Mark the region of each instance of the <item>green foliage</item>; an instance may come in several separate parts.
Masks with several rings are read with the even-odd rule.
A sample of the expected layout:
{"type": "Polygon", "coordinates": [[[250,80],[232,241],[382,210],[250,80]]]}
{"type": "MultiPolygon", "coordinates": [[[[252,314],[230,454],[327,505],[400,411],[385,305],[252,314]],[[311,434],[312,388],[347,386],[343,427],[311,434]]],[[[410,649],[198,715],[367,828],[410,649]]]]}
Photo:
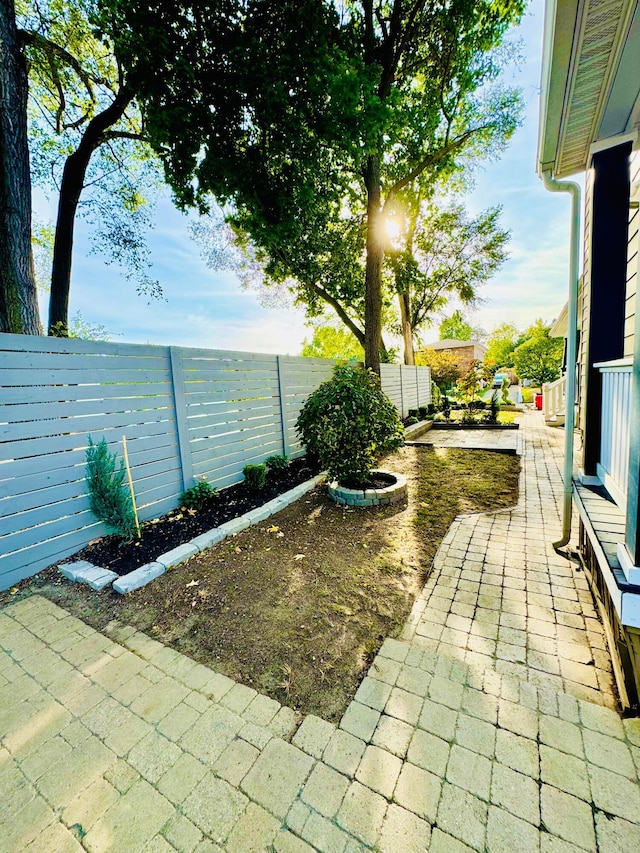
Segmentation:
{"type": "Polygon", "coordinates": [[[275,454],[270,456],[264,461],[269,471],[284,471],[288,469],[289,465],[289,461],[287,455],[279,455],[275,454]]]}
{"type": "MultiPolygon", "coordinates": [[[[38,286],[52,286],[52,300],[68,275],[58,271],[66,266],[66,253],[71,251],[76,211],[92,225],[92,252],[105,254],[111,262],[118,264],[126,278],[135,280],[138,291],[154,297],[161,294],[159,283],[149,276],[150,261],[144,235],[151,225],[149,199],[154,196],[160,181],[158,162],[143,137],[141,119],[132,91],[124,85],[124,75],[108,38],[99,38],[94,31],[98,0],[17,0],[16,21],[22,37],[29,73],[29,144],[32,182],[48,196],[59,194],[58,223],[38,228],[33,240],[36,253],[38,286]],[[70,237],[68,221],[62,223],[54,249],[53,237],[63,215],[72,210],[70,237]]],[[[50,333],[65,334],[67,318],[62,316],[50,333]]]]}
{"type": "Polygon", "coordinates": [[[442,405],[442,394],[439,387],[432,378],[431,387],[431,392],[432,402],[429,406],[430,412],[431,414],[440,409],[442,405]],[[431,412],[431,407],[433,406],[434,410],[435,411],[431,412]]]}
{"type": "Polygon", "coordinates": [[[490,403],[490,410],[483,417],[483,422],[490,424],[497,424],[500,410],[499,397],[499,392],[496,390],[492,395],[490,403]]]}
{"type": "Polygon", "coordinates": [[[509,378],[505,376],[502,381],[501,391],[502,399],[502,403],[505,405],[509,405],[511,401],[510,402],[509,393],[510,383],[509,378]]]}
{"type": "Polygon", "coordinates": [[[364,350],[352,333],[346,329],[330,325],[318,325],[314,324],[312,340],[304,339],[301,355],[310,358],[323,358],[360,361],[364,361],[364,350]]]}
{"type": "Polygon", "coordinates": [[[544,325],[543,321],[540,319],[526,331],[528,339],[517,347],[513,354],[514,364],[520,379],[528,379],[541,389],[543,384],[559,378],[564,348],[564,340],[560,338],[551,338],[549,332],[551,327],[544,325]]]}
{"type": "Polygon", "coordinates": [[[201,479],[191,487],[183,492],[180,497],[180,505],[190,509],[200,510],[206,506],[218,490],[204,479],[201,479]]]}
{"type": "Polygon", "coordinates": [[[108,341],[110,336],[105,326],[100,324],[94,325],[84,320],[82,314],[78,311],[70,323],[66,325],[60,322],[52,325],[49,329],[49,334],[54,337],[65,337],[76,339],[99,341],[108,341]]]}
{"type": "Polygon", "coordinates": [[[521,390],[522,392],[522,399],[525,404],[529,404],[533,403],[534,399],[534,393],[532,389],[524,386],[521,390]]]}
{"type": "Polygon", "coordinates": [[[432,381],[439,390],[447,390],[461,377],[461,370],[455,357],[449,352],[434,349],[430,347],[427,347],[415,356],[416,364],[430,367],[432,381]]]}
{"type": "Polygon", "coordinates": [[[442,320],[439,327],[439,334],[440,340],[455,340],[466,341],[477,340],[483,337],[484,333],[482,330],[472,326],[466,319],[460,310],[455,310],[451,316],[442,320]]]}
{"type": "Polygon", "coordinates": [[[146,133],[165,164],[165,174],[180,206],[207,209],[209,194],[228,206],[227,218],[237,233],[248,236],[269,283],[288,282],[313,316],[329,303],[351,325],[367,317],[364,331],[368,362],[379,349],[383,261],[387,246],[380,219],[413,188],[429,195],[436,181],[458,171],[464,163],[500,152],[520,121],[520,96],[497,83],[503,58],[498,49],[510,24],[521,19],[524,0],[452,0],[446,3],[352,2],[345,5],[319,0],[263,0],[259,2],[204,0],[177,5],[171,0],[103,0],[103,28],[111,37],[142,104],[146,133]]]}
{"type": "Polygon", "coordinates": [[[97,518],[104,522],[108,530],[128,540],[132,539],[136,532],[135,516],[130,493],[124,482],[126,475],[123,459],[119,467],[116,471],[116,453],[110,454],[104,437],[95,445],[89,435],[86,456],[86,475],[89,491],[90,509],[97,518]]]}
{"type": "Polygon", "coordinates": [[[473,425],[477,423],[477,420],[470,409],[465,409],[462,414],[460,421],[462,424],[469,425],[473,425]]]}
{"type": "Polygon", "coordinates": [[[500,367],[513,367],[513,351],[524,339],[513,324],[509,323],[502,323],[492,330],[487,340],[487,350],[484,361],[487,366],[493,369],[500,367]]]}
{"type": "MultiPolygon", "coordinates": [[[[404,206],[414,211],[404,216],[398,249],[388,249],[388,261],[401,305],[401,319],[405,340],[412,339],[431,323],[435,313],[444,310],[450,298],[455,297],[464,305],[473,307],[478,301],[478,288],[489,279],[503,264],[507,257],[506,248],[510,235],[499,227],[500,208],[488,209],[475,218],[469,218],[463,206],[455,203],[445,207],[432,202],[422,201],[418,198],[404,206]]],[[[475,337],[479,334],[457,312],[444,323],[448,334],[441,334],[441,338],[457,337],[458,333],[475,337]]]]}
{"type": "Polygon", "coordinates": [[[458,380],[458,387],[467,404],[471,403],[482,386],[482,382],[488,379],[491,375],[489,370],[478,360],[473,360],[466,374],[458,380]]]}
{"type": "Polygon", "coordinates": [[[248,489],[254,492],[260,492],[264,487],[266,482],[267,470],[267,466],[264,462],[260,464],[249,464],[243,467],[243,473],[246,485],[248,489]]]}
{"type": "Polygon", "coordinates": [[[296,429],[307,450],[319,459],[322,467],[327,469],[330,477],[348,486],[365,483],[375,462],[383,453],[400,448],[403,438],[403,429],[396,408],[381,390],[379,380],[371,371],[351,366],[337,366],[332,378],[324,383],[307,398],[296,423],[296,429]]]}

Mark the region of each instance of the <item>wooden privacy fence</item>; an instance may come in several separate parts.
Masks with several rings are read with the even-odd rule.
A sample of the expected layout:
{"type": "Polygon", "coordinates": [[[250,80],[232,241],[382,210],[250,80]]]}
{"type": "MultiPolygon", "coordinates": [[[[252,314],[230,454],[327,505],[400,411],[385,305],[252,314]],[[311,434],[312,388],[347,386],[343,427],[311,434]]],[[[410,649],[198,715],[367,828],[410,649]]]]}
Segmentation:
{"type": "MultiPolygon", "coordinates": [[[[241,480],[244,464],[261,462],[270,455],[283,453],[293,458],[304,453],[295,432],[295,422],[306,397],[333,373],[332,360],[173,347],[98,342],[0,334],[0,590],[75,552],[107,531],[90,512],[85,479],[85,455],[89,435],[96,442],[103,438],[121,456],[121,438],[125,434],[140,518],[147,521],[174,508],[180,493],[202,475],[218,489],[241,480]]],[[[410,408],[430,403],[430,377],[428,368],[383,365],[382,385],[404,416],[410,408]]]]}

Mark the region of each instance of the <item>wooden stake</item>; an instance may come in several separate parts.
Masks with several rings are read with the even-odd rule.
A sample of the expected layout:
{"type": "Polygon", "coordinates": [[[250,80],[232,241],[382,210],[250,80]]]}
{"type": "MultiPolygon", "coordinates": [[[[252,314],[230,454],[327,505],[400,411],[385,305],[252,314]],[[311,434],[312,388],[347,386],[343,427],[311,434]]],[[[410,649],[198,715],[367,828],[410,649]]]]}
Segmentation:
{"type": "Polygon", "coordinates": [[[122,437],[124,461],[127,473],[130,492],[133,508],[138,539],[140,539],[140,528],[137,511],[136,504],[133,482],[129,463],[126,440],[126,436],[124,434],[122,437]]]}

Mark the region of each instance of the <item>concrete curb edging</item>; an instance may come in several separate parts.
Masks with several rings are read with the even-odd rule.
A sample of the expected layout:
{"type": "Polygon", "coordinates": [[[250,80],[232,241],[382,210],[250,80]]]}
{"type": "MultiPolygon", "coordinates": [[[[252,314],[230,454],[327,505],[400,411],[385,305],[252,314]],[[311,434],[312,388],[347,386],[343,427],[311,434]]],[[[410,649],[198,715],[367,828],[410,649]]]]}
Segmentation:
{"type": "Polygon", "coordinates": [[[120,577],[113,585],[115,591],[124,594],[144,586],[152,580],[164,573],[167,569],[175,567],[201,551],[267,518],[283,509],[313,489],[327,476],[325,471],[286,492],[261,506],[206,532],[183,544],[157,557],[155,561],[148,563],[129,573],[120,577]]]}

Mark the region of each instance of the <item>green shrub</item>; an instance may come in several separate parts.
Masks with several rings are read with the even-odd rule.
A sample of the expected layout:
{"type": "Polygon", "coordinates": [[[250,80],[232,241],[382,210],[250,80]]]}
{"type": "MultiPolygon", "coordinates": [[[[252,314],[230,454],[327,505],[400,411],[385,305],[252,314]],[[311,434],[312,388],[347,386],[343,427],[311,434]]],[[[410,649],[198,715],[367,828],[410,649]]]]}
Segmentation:
{"type": "Polygon", "coordinates": [[[483,422],[490,424],[497,424],[500,408],[499,398],[500,396],[499,391],[496,390],[492,395],[490,403],[490,409],[483,417],[483,422]]]}
{"type": "Polygon", "coordinates": [[[445,420],[450,420],[451,416],[451,405],[448,397],[444,393],[442,396],[442,412],[445,420]]]}
{"type": "Polygon", "coordinates": [[[470,409],[464,409],[461,419],[461,423],[467,425],[472,425],[477,422],[470,409]]]}
{"type": "Polygon", "coordinates": [[[127,473],[122,459],[119,467],[116,471],[116,453],[110,454],[104,437],[95,445],[89,435],[88,441],[89,445],[86,454],[86,478],[88,483],[90,508],[94,515],[103,522],[109,531],[129,540],[136,534],[136,523],[132,500],[128,487],[123,484],[127,473]]]}
{"type": "Polygon", "coordinates": [[[414,417],[417,419],[419,416],[419,409],[415,408],[413,408],[408,410],[408,414],[407,412],[408,417],[414,417]]]}
{"type": "Polygon", "coordinates": [[[415,416],[411,415],[413,416],[409,416],[406,420],[406,425],[408,426],[413,425],[419,423],[419,419],[415,416]]]}
{"type": "Polygon", "coordinates": [[[270,471],[283,471],[288,469],[289,465],[289,461],[287,455],[272,455],[265,460],[265,464],[270,471]]]}
{"type": "Polygon", "coordinates": [[[316,457],[332,478],[348,486],[358,486],[366,483],[372,468],[379,457],[386,452],[400,447],[403,440],[403,429],[396,408],[381,390],[379,378],[369,370],[348,365],[341,365],[335,368],[333,377],[318,388],[307,398],[296,423],[297,432],[308,452],[316,457]]]}
{"type": "Polygon", "coordinates": [[[522,398],[524,403],[533,403],[534,399],[534,390],[528,387],[524,387],[521,389],[522,393],[522,398]]]}
{"type": "Polygon", "coordinates": [[[216,488],[212,486],[203,478],[193,486],[183,492],[180,498],[180,505],[190,509],[200,510],[205,506],[216,493],[216,488]]]}
{"type": "Polygon", "coordinates": [[[257,492],[264,488],[266,482],[267,468],[266,463],[260,464],[249,464],[243,467],[243,473],[247,487],[252,491],[257,492]]]}

